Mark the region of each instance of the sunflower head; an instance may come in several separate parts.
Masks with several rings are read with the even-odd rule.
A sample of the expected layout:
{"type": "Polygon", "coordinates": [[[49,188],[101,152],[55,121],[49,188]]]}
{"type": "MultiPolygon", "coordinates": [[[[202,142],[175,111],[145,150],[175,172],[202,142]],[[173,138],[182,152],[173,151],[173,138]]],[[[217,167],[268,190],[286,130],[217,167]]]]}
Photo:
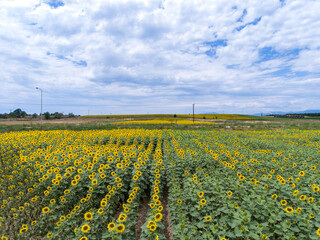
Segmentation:
{"type": "Polygon", "coordinates": [[[87,232],[90,230],[90,226],[87,224],[86,224],[82,226],[81,231],[86,233],[87,232]]]}
{"type": "Polygon", "coordinates": [[[285,210],[287,213],[293,213],[293,208],[291,207],[286,207],[285,210]]]}
{"type": "Polygon", "coordinates": [[[84,218],[87,220],[92,220],[93,216],[91,212],[88,212],[84,214],[84,218]]]}
{"type": "Polygon", "coordinates": [[[116,228],[116,232],[121,233],[125,230],[125,225],[123,224],[119,224],[116,228]]]}
{"type": "Polygon", "coordinates": [[[202,198],[204,194],[203,190],[202,192],[201,190],[198,194],[199,198],[202,198]]]}
{"type": "Polygon", "coordinates": [[[49,207],[46,207],[42,209],[42,212],[46,214],[47,213],[51,210],[50,209],[49,207]]]}
{"type": "Polygon", "coordinates": [[[155,221],[157,222],[161,220],[163,216],[162,215],[161,213],[157,213],[155,216],[155,221]]]}
{"type": "Polygon", "coordinates": [[[108,224],[108,229],[110,230],[114,230],[115,228],[115,223],[111,222],[108,224]]]}
{"type": "Polygon", "coordinates": [[[205,199],[201,199],[200,202],[202,205],[206,204],[206,200],[205,199]]]}

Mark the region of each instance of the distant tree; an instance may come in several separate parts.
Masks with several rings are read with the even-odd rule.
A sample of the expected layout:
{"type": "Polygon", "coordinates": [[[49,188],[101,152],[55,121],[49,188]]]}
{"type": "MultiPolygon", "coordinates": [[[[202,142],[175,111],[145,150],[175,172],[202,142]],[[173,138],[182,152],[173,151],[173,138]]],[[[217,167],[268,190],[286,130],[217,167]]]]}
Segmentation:
{"type": "Polygon", "coordinates": [[[1,114],[0,113],[0,118],[1,118],[5,119],[9,117],[9,114],[5,113],[1,114]]]}
{"type": "Polygon", "coordinates": [[[63,115],[62,113],[57,112],[53,113],[53,115],[54,119],[61,119],[63,115]]]}
{"type": "Polygon", "coordinates": [[[204,117],[203,115],[203,119],[206,119],[205,115],[204,117]]]}
{"type": "Polygon", "coordinates": [[[49,120],[50,118],[50,113],[49,112],[45,112],[44,115],[46,120],[49,120]]]}
{"type": "Polygon", "coordinates": [[[37,113],[34,113],[32,116],[32,118],[37,118],[38,114],[37,116],[37,113]]]}
{"type": "Polygon", "coordinates": [[[11,113],[10,113],[12,117],[19,118],[23,118],[27,115],[25,111],[23,111],[19,108],[17,109],[16,109],[11,113]]]}
{"type": "Polygon", "coordinates": [[[69,113],[68,116],[68,118],[74,118],[75,116],[73,113],[69,113]]]}
{"type": "Polygon", "coordinates": [[[174,114],[174,118],[178,117],[176,116],[178,115],[174,114]]]}

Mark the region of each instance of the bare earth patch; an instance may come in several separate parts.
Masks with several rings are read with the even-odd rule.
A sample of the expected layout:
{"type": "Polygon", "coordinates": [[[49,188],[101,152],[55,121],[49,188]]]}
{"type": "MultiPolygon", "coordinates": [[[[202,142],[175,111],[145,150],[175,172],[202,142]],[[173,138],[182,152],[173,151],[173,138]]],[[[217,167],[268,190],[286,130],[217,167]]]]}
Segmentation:
{"type": "Polygon", "coordinates": [[[136,234],[136,236],[135,240],[139,240],[142,232],[142,230],[141,228],[146,221],[147,214],[149,206],[148,204],[150,200],[150,194],[147,194],[147,195],[142,201],[140,205],[139,211],[139,215],[137,221],[135,230],[136,234]]]}

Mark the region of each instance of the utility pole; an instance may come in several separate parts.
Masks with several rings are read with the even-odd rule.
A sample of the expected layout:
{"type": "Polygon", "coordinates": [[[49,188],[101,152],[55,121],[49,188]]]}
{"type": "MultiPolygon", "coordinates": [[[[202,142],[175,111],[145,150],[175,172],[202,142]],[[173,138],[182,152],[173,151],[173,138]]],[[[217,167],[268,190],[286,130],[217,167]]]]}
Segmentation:
{"type": "Polygon", "coordinates": [[[41,116],[40,114],[41,122],[41,126],[43,122],[42,121],[42,111],[43,109],[42,105],[43,107],[42,102],[42,89],[38,87],[35,88],[41,91],[41,116]]]}
{"type": "Polygon", "coordinates": [[[193,124],[194,122],[194,105],[196,104],[193,104],[193,124]]]}

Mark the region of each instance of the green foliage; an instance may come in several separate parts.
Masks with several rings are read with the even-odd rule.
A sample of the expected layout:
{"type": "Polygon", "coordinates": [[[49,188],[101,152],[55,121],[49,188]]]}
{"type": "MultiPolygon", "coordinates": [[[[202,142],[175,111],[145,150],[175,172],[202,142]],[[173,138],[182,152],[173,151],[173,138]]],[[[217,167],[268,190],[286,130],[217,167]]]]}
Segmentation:
{"type": "Polygon", "coordinates": [[[46,120],[49,120],[50,118],[50,113],[48,112],[46,112],[43,114],[46,120]]]}

